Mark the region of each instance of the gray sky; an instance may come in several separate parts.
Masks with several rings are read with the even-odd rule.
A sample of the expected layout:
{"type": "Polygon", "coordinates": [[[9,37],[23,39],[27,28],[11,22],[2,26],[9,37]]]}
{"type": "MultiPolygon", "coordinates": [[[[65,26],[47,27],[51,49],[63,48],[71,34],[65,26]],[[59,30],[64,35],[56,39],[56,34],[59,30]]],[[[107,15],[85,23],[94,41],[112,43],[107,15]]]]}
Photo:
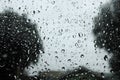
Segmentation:
{"type": "MultiPolygon", "coordinates": [[[[39,63],[35,66],[34,64],[34,68],[29,67],[29,72],[31,73],[34,71],[45,71],[45,68],[52,70],[58,71],[58,70],[62,71],[71,70],[78,67],[79,66],[84,66],[95,71],[104,72],[109,72],[109,69],[108,60],[106,61],[104,60],[104,56],[108,53],[102,49],[95,49],[94,46],[94,37],[92,33],[92,29],[93,23],[92,18],[94,18],[98,13],[100,5],[105,3],[110,0],[11,0],[10,2],[7,0],[0,0],[0,12],[10,7],[14,9],[14,11],[15,11],[21,14],[22,13],[26,13],[31,20],[36,23],[37,23],[38,28],[41,38],[46,37],[43,41],[45,49],[45,53],[41,55],[40,56],[39,63]],[[35,14],[32,12],[35,11],[35,14]],[[21,7],[20,11],[19,7],[21,7]],[[106,66],[106,68],[103,67],[106,66]],[[65,69],[62,68],[65,67],[65,69]]],[[[108,55],[109,57],[110,59],[110,55],[108,55]]],[[[32,63],[31,66],[33,66],[32,63]]]]}

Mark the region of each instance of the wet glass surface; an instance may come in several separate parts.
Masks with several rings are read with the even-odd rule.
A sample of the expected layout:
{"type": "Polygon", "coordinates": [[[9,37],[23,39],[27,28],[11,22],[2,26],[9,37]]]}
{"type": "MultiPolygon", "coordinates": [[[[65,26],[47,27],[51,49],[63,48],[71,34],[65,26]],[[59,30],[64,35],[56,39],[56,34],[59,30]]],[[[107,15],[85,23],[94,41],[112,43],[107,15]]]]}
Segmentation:
{"type": "Polygon", "coordinates": [[[120,26],[119,28],[120,22],[120,8],[119,6],[120,0],[62,0],[0,0],[0,80],[119,80],[120,78],[120,41],[120,26]]]}

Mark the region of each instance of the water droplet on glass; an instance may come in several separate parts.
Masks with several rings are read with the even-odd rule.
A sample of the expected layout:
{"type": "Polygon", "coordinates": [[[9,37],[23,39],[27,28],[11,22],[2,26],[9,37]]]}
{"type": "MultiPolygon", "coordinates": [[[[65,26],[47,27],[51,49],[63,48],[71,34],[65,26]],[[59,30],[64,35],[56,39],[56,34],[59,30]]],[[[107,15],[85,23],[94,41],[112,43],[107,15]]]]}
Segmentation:
{"type": "Polygon", "coordinates": [[[82,53],[80,57],[83,58],[84,56],[82,53]]]}
{"type": "Polygon", "coordinates": [[[65,51],[65,49],[62,49],[61,52],[64,53],[65,51]]]}
{"type": "Polygon", "coordinates": [[[104,57],[105,62],[106,61],[108,60],[108,56],[106,54],[104,57]]]}

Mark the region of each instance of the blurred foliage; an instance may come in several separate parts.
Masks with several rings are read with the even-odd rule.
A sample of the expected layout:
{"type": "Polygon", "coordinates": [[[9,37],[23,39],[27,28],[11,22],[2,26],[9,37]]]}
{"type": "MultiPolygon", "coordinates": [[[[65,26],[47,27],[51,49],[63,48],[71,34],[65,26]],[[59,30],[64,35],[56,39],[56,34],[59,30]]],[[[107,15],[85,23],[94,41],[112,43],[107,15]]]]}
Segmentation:
{"type": "Polygon", "coordinates": [[[112,57],[109,62],[112,69],[111,71],[114,75],[115,72],[115,75],[113,76],[117,76],[116,75],[120,77],[120,15],[119,17],[120,13],[120,9],[119,5],[120,7],[119,3],[120,5],[120,0],[114,0],[109,3],[105,3],[107,4],[102,5],[99,15],[94,19],[95,26],[94,27],[93,32],[96,38],[95,42],[96,47],[103,48],[110,53],[112,53],[113,56],[112,57]]]}
{"type": "Polygon", "coordinates": [[[1,13],[0,14],[0,80],[13,80],[18,78],[23,75],[23,70],[24,72],[25,67],[29,66],[30,63],[36,63],[38,60],[39,54],[41,49],[42,52],[43,50],[42,42],[38,34],[38,32],[36,28],[36,24],[32,23],[29,18],[28,20],[27,17],[25,14],[20,15],[17,13],[13,11],[12,11],[7,10],[1,13]]]}

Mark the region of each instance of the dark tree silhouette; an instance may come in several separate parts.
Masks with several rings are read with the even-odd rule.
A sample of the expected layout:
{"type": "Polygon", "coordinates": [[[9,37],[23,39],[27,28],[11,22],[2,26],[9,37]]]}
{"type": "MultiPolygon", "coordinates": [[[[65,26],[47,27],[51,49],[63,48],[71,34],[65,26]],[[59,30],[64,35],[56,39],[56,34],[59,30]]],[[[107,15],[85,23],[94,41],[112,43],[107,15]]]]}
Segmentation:
{"type": "MultiPolygon", "coordinates": [[[[114,76],[115,76],[119,77],[119,79],[118,80],[120,80],[120,5],[120,0],[112,0],[111,2],[106,4],[102,5],[101,10],[97,17],[95,18],[94,22],[95,26],[94,27],[93,32],[96,38],[95,45],[99,47],[99,48],[103,48],[110,53],[114,55],[112,57],[109,62],[109,63],[112,69],[111,71],[113,72],[114,76]]],[[[114,79],[116,80],[118,79],[114,79]]]]}
{"type": "MultiPolygon", "coordinates": [[[[25,14],[21,15],[13,11],[5,10],[4,12],[0,13],[0,80],[18,80],[20,78],[24,78],[23,75],[25,74],[23,74],[25,67],[29,66],[30,63],[36,63],[38,60],[39,53],[44,50],[43,49],[42,42],[38,34],[38,32],[36,28],[36,24],[32,23],[29,18],[28,20],[27,17],[25,14]]],[[[27,78],[25,79],[21,79],[23,80],[27,80],[27,78]]],[[[29,80],[32,78],[28,78],[28,80],[29,80]]],[[[33,80],[35,80],[35,79],[31,79],[33,80]]]]}

